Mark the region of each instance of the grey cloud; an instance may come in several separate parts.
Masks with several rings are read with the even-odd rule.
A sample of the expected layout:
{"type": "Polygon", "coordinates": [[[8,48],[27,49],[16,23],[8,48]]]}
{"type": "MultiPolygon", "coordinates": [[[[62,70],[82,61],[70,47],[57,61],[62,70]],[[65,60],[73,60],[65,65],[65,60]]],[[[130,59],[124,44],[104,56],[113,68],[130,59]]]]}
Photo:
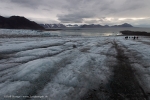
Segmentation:
{"type": "Polygon", "coordinates": [[[81,16],[77,16],[73,14],[68,14],[70,15],[58,15],[58,20],[62,22],[63,23],[82,23],[83,19],[83,17],[81,16]]]}
{"type": "Polygon", "coordinates": [[[83,21],[83,19],[81,18],[77,18],[76,16],[74,17],[69,16],[71,17],[69,17],[63,16],[58,19],[58,20],[62,22],[60,23],[82,23],[83,21]]]}
{"type": "Polygon", "coordinates": [[[100,4],[102,2],[98,0],[67,0],[68,2],[68,4],[63,8],[65,9],[69,12],[66,14],[64,14],[58,15],[58,20],[60,20],[62,22],[78,22],[82,23],[84,18],[91,18],[96,16],[98,14],[96,13],[101,13],[97,11],[99,10],[99,6],[95,6],[96,4],[100,4]]]}
{"type": "Polygon", "coordinates": [[[79,12],[81,11],[77,12],[71,13],[64,15],[58,15],[58,20],[62,22],[63,23],[82,23],[84,18],[90,18],[94,16],[95,15],[91,13],[79,12]]]}
{"type": "Polygon", "coordinates": [[[53,9],[61,8],[59,7],[64,6],[64,2],[62,2],[66,0],[10,0],[10,2],[20,5],[25,7],[29,7],[35,9],[36,8],[45,7],[53,9]]]}
{"type": "MultiPolygon", "coordinates": [[[[70,22],[68,21],[73,22],[75,20],[80,19],[81,22],[83,18],[102,17],[102,16],[113,17],[118,17],[122,15],[126,17],[129,15],[128,11],[130,12],[130,16],[134,16],[134,14],[132,14],[131,10],[134,11],[141,8],[145,6],[145,2],[144,4],[141,0],[137,0],[136,3],[134,0],[130,1],[132,0],[118,0],[120,1],[116,0],[66,0],[68,1],[68,5],[65,7],[61,9],[64,9],[68,11],[68,12],[66,15],[65,13],[58,16],[58,20],[62,21],[60,22],[66,22],[64,21],[70,22]],[[84,15],[86,12],[86,16],[88,16],[89,17],[85,17],[84,15]],[[81,13],[76,13],[78,12],[83,12],[81,13]]],[[[103,21],[102,19],[101,21],[103,21]]]]}
{"type": "MultiPolygon", "coordinates": [[[[149,3],[150,5],[150,0],[0,0],[1,3],[0,4],[1,9],[0,13],[4,15],[19,15],[27,17],[32,17],[41,18],[41,23],[42,21],[47,22],[45,21],[53,22],[52,20],[63,23],[80,23],[84,22],[89,23],[113,23],[115,22],[118,23],[122,22],[118,20],[116,19],[118,18],[126,18],[137,17],[135,18],[142,17],[146,17],[150,16],[150,12],[149,14],[148,11],[150,8],[149,3]],[[110,18],[117,18],[114,20],[110,21],[105,19],[109,17],[110,18]],[[92,20],[85,20],[83,19],[88,18],[92,20]],[[45,20],[42,18],[48,18],[45,20]],[[7,9],[10,8],[12,9],[7,9]],[[105,16],[104,18],[102,17],[105,16]]],[[[134,20],[125,20],[132,23],[134,23],[134,20]]],[[[141,23],[143,22],[139,22],[137,23],[141,23]]]]}
{"type": "Polygon", "coordinates": [[[12,3],[18,4],[18,6],[27,7],[34,9],[36,9],[42,4],[40,0],[36,1],[38,0],[10,0],[11,4],[12,3]]]}
{"type": "Polygon", "coordinates": [[[51,24],[49,23],[53,24],[60,23],[58,21],[49,19],[43,18],[34,18],[35,19],[33,20],[33,18],[28,18],[28,19],[32,20],[36,22],[40,24],[51,24]]]}
{"type": "Polygon", "coordinates": [[[124,4],[123,3],[124,7],[123,6],[124,10],[132,10],[139,9],[145,6],[146,4],[143,2],[146,0],[135,0],[137,1],[131,0],[126,0],[124,4]]]}
{"type": "Polygon", "coordinates": [[[92,20],[84,21],[84,23],[93,24],[98,24],[102,21],[98,20],[93,20],[95,19],[92,20]]]}

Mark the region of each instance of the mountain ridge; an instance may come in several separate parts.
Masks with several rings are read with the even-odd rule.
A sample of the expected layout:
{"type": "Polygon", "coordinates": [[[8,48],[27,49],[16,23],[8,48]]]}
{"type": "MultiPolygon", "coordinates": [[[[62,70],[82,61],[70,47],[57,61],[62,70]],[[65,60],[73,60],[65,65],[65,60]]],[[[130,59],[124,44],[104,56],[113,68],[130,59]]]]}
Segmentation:
{"type": "Polygon", "coordinates": [[[41,29],[39,30],[43,29],[44,29],[44,28],[35,22],[34,21],[30,21],[30,20],[24,17],[20,16],[12,16],[7,18],[2,16],[0,16],[0,28],[11,29],[38,29],[36,30],[41,29]]]}
{"type": "Polygon", "coordinates": [[[95,28],[108,27],[133,27],[133,26],[127,23],[123,23],[125,24],[118,25],[108,26],[110,25],[105,25],[103,26],[98,24],[98,25],[93,24],[89,25],[85,25],[87,24],[81,26],[81,28],[95,28]]]}
{"type": "Polygon", "coordinates": [[[74,24],[76,25],[67,24],[69,25],[57,24],[39,24],[46,29],[57,28],[63,28],[72,27],[85,28],[100,28],[107,27],[105,28],[112,27],[133,27],[133,26],[127,23],[126,23],[119,25],[115,25],[111,26],[107,25],[93,24],[87,25],[89,24],[80,25],[74,24]]]}

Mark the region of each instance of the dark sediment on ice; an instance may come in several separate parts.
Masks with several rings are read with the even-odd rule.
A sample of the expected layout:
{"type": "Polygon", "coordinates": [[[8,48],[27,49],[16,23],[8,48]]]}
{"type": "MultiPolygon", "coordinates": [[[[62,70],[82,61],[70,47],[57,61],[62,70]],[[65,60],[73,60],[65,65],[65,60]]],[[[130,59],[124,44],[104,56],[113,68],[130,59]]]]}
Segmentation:
{"type": "Polygon", "coordinates": [[[110,67],[113,67],[113,71],[114,73],[112,77],[111,76],[109,83],[104,86],[97,89],[89,90],[83,98],[80,99],[85,100],[148,100],[148,97],[140,85],[134,74],[134,71],[132,69],[132,65],[131,67],[130,62],[128,58],[124,53],[124,49],[123,51],[122,47],[118,46],[118,45],[115,40],[112,44],[113,44],[115,49],[116,49],[117,53],[116,60],[117,58],[117,64],[112,66],[110,64],[110,67]]]}
{"type": "Polygon", "coordinates": [[[109,84],[110,90],[109,90],[111,94],[110,98],[113,100],[127,100],[125,99],[130,100],[148,100],[148,98],[145,93],[143,89],[141,87],[134,74],[134,71],[132,69],[132,65],[131,67],[130,62],[128,58],[124,53],[123,49],[120,47],[118,45],[115,41],[114,44],[114,45],[117,52],[117,57],[116,57],[118,62],[116,63],[119,63],[115,66],[113,66],[114,68],[114,74],[112,78],[112,79],[109,84]]]}

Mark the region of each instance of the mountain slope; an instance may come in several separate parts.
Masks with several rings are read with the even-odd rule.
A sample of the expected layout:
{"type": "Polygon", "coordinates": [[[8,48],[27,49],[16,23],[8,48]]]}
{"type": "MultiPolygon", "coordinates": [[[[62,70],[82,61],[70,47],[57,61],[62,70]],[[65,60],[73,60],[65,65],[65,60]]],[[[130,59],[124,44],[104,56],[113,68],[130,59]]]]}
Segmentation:
{"type": "Polygon", "coordinates": [[[133,26],[127,23],[125,23],[121,25],[112,25],[114,26],[103,25],[105,26],[92,24],[91,25],[87,25],[85,24],[80,27],[83,28],[96,28],[109,27],[133,27],[133,26]]]}
{"type": "Polygon", "coordinates": [[[133,26],[127,23],[125,23],[121,25],[115,25],[111,27],[133,27],[133,26]]]}
{"type": "Polygon", "coordinates": [[[27,19],[24,17],[16,16],[12,16],[8,18],[7,18],[0,16],[0,28],[13,29],[45,29],[36,23],[27,19]]]}

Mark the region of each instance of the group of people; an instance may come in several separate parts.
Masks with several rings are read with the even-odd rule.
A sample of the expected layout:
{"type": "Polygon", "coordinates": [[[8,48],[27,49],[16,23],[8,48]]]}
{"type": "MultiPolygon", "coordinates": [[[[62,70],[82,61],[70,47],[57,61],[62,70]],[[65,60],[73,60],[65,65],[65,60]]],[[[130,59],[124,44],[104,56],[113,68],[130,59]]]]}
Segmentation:
{"type": "Polygon", "coordinates": [[[125,39],[132,38],[135,40],[136,39],[138,39],[138,36],[132,36],[134,37],[126,36],[125,39]]]}

